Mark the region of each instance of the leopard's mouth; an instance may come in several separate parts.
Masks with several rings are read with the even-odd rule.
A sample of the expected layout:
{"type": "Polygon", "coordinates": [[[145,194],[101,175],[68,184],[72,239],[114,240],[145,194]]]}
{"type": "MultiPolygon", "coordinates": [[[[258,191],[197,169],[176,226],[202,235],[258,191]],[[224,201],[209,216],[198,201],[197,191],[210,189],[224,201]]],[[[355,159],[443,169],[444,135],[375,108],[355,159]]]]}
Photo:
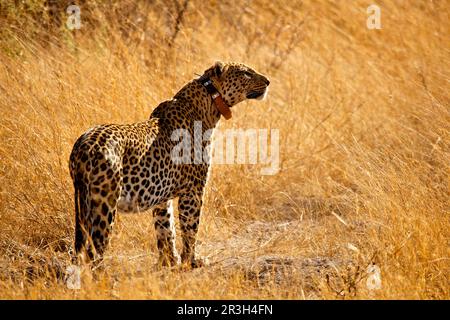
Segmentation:
{"type": "Polygon", "coordinates": [[[267,94],[268,88],[266,87],[262,90],[253,90],[248,93],[247,92],[246,98],[248,99],[252,99],[263,100],[267,94]]]}

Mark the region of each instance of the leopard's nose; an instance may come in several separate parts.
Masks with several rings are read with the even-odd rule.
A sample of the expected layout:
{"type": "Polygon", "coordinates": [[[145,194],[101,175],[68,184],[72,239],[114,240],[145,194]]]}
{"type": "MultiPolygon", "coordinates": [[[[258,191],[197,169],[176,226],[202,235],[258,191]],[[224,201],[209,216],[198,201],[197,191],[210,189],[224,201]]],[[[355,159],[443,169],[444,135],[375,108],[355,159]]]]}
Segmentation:
{"type": "Polygon", "coordinates": [[[264,81],[267,86],[271,83],[270,82],[268,78],[264,78],[264,81]]]}

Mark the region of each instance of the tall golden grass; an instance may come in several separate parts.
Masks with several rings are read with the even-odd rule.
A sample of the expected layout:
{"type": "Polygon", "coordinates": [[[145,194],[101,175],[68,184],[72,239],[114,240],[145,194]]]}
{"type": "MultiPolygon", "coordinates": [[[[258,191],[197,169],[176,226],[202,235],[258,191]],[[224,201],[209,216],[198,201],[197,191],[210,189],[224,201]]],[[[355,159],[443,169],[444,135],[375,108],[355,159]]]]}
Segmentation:
{"type": "Polygon", "coordinates": [[[71,32],[65,28],[65,2],[44,9],[44,1],[26,0],[16,6],[0,0],[0,298],[24,299],[130,299],[180,298],[261,299],[449,299],[449,206],[450,52],[448,47],[449,9],[445,1],[376,1],[381,8],[382,30],[368,30],[366,9],[372,1],[195,1],[162,2],[106,1],[80,1],[82,28],[71,32]],[[209,257],[210,266],[190,271],[155,269],[157,252],[151,214],[119,215],[103,271],[92,278],[86,275],[80,290],[67,289],[60,272],[69,264],[74,232],[73,189],[68,171],[68,157],[75,139],[90,126],[103,123],[129,123],[146,119],[158,103],[173,96],[181,86],[218,60],[245,62],[272,79],[268,99],[261,103],[245,102],[235,107],[232,121],[221,120],[220,128],[279,128],[281,170],[274,176],[261,176],[257,165],[219,165],[212,167],[199,234],[199,254],[209,257]],[[367,285],[369,265],[377,265],[381,271],[381,289],[371,291],[367,285]]]}

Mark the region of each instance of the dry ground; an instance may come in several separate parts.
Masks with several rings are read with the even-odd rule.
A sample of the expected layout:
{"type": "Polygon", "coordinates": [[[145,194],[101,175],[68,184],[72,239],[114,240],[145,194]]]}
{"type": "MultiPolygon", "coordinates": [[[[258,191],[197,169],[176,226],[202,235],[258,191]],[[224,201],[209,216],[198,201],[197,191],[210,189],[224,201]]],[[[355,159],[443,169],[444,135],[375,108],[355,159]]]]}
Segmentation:
{"type": "Polygon", "coordinates": [[[43,1],[24,0],[16,7],[2,0],[0,11],[0,298],[25,299],[96,298],[105,299],[208,298],[235,299],[249,298],[300,299],[449,299],[449,168],[450,90],[449,9],[447,1],[377,1],[382,11],[382,30],[367,30],[366,25],[368,1],[211,1],[193,1],[153,2],[115,1],[111,6],[102,1],[81,1],[82,29],[73,33],[64,28],[64,4],[43,11],[43,1]],[[104,272],[92,279],[86,274],[81,291],[67,289],[59,274],[69,262],[74,226],[73,190],[68,171],[68,157],[76,137],[96,123],[128,123],[145,119],[159,102],[171,97],[186,82],[218,60],[241,61],[268,75],[272,81],[268,99],[261,103],[246,102],[235,107],[233,120],[220,122],[220,128],[279,128],[281,169],[275,176],[260,176],[258,165],[213,166],[199,234],[199,254],[209,257],[210,266],[190,271],[156,270],[156,242],[150,213],[119,216],[104,272]],[[381,269],[381,289],[369,291],[367,267],[374,264],[381,269]]]}

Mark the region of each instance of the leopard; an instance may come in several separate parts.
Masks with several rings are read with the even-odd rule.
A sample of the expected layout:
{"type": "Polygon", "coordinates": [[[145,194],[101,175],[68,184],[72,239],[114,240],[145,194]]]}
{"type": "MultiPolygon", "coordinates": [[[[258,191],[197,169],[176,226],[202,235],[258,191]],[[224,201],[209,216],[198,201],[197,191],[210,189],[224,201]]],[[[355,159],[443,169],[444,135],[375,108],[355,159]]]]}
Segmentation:
{"type": "MultiPolygon", "coordinates": [[[[181,130],[193,136],[195,123],[201,123],[201,134],[215,130],[221,118],[230,119],[233,106],[245,100],[254,99],[262,100],[266,96],[270,82],[267,76],[242,63],[217,61],[202,73],[183,86],[172,98],[162,102],[152,111],[148,119],[140,122],[128,124],[109,124],[97,125],[83,133],[74,143],[69,160],[70,175],[74,186],[75,221],[74,251],[73,258],[74,263],[97,264],[102,262],[111,239],[112,230],[116,220],[117,212],[123,213],[152,212],[155,230],[159,265],[164,266],[176,266],[182,264],[192,268],[196,268],[205,265],[205,260],[196,254],[196,244],[205,192],[211,165],[210,153],[201,161],[190,161],[196,156],[194,148],[181,158],[174,156],[174,150],[179,143],[174,137],[174,132],[181,130]],[[175,199],[177,204],[182,251],[179,256],[176,246],[176,233],[174,207],[175,199]]],[[[202,151],[210,146],[211,140],[201,141],[202,151]]]]}

